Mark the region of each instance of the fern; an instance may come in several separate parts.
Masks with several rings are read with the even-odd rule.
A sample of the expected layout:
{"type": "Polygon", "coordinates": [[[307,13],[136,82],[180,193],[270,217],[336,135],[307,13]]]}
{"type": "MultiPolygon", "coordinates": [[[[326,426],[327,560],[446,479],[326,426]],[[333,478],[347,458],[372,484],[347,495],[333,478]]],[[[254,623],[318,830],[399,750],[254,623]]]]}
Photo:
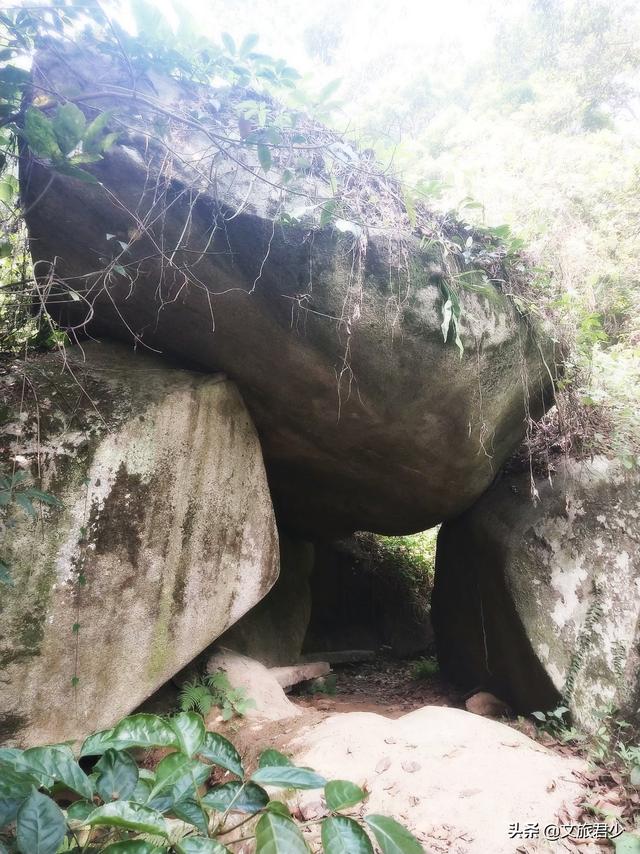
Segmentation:
{"type": "Polygon", "coordinates": [[[204,718],[208,715],[214,703],[214,699],[208,686],[205,681],[195,677],[193,680],[185,682],[180,689],[179,700],[179,704],[181,711],[185,712],[192,711],[198,711],[204,718]]]}

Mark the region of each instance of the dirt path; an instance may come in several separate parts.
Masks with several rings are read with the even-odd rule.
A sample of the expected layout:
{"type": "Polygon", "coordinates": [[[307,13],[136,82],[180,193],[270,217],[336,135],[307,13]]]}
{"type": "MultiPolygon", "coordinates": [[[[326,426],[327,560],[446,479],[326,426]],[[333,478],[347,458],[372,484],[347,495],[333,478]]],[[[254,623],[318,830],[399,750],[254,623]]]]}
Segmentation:
{"type": "Polygon", "coordinates": [[[435,675],[424,678],[415,678],[413,674],[413,663],[394,659],[379,658],[374,661],[347,665],[335,665],[333,669],[335,678],[335,693],[297,694],[291,694],[289,698],[299,706],[327,712],[344,712],[361,711],[374,712],[389,718],[396,719],[409,712],[428,705],[449,706],[464,708],[464,702],[459,692],[435,675]]]}

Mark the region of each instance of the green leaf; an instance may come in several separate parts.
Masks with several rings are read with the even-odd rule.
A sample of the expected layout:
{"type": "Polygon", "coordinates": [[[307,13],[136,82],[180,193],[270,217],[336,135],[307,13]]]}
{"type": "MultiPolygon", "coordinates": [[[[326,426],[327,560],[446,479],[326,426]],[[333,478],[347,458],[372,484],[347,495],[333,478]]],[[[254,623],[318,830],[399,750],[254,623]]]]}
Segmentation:
{"type": "Polygon", "coordinates": [[[10,799],[19,798],[26,798],[30,793],[34,785],[40,786],[40,781],[33,774],[17,770],[6,762],[0,762],[0,798],[6,798],[10,799]]]}
{"type": "Polygon", "coordinates": [[[169,724],[176,735],[182,752],[191,757],[197,752],[203,743],[205,736],[205,729],[204,722],[201,716],[193,712],[182,712],[169,720],[169,724]]]}
{"type": "Polygon", "coordinates": [[[55,171],[59,173],[76,179],[89,184],[97,185],[100,183],[94,175],[66,161],[61,161],[54,164],[55,171]]]}
{"type": "Polygon", "coordinates": [[[219,842],[213,839],[209,839],[198,837],[192,837],[186,836],[175,846],[179,854],[229,854],[229,849],[219,842]]]}
{"type": "Polygon", "coordinates": [[[23,132],[31,151],[38,157],[54,159],[62,156],[51,121],[38,108],[30,107],[26,110],[23,132]]]}
{"type": "Polygon", "coordinates": [[[206,732],[203,743],[198,750],[199,755],[216,765],[240,777],[244,777],[244,771],[240,755],[232,743],[222,736],[216,733],[206,732]]]}
{"type": "Polygon", "coordinates": [[[296,824],[291,819],[277,813],[267,812],[259,820],[256,829],[256,854],[308,854],[309,850],[296,824]]]}
{"type": "Polygon", "coordinates": [[[271,800],[267,805],[266,809],[271,812],[274,812],[287,817],[291,817],[291,813],[288,807],[284,802],[271,800]]]}
{"type": "Polygon", "coordinates": [[[615,848],[615,854],[640,854],[640,836],[633,833],[623,833],[622,835],[612,840],[615,848]]]}
{"type": "Polygon", "coordinates": [[[379,815],[368,815],[365,819],[366,824],[370,827],[383,854],[425,854],[423,847],[413,835],[404,827],[392,818],[379,815]]]}
{"type": "Polygon", "coordinates": [[[631,785],[635,786],[640,787],[640,765],[634,765],[631,771],[630,778],[631,785]]]}
{"type": "Polygon", "coordinates": [[[222,32],[221,39],[225,47],[230,54],[233,55],[235,54],[236,50],[235,42],[228,32],[222,32]]]}
{"type": "Polygon", "coordinates": [[[320,221],[320,226],[323,227],[327,225],[331,222],[337,205],[335,200],[331,200],[324,204],[321,210],[320,221]]]}
{"type": "Polygon", "coordinates": [[[62,812],[52,799],[34,789],[18,810],[16,838],[18,850],[23,854],[55,854],[66,834],[66,826],[64,816],[62,812]]]}
{"type": "Polygon", "coordinates": [[[113,115],[112,111],[105,111],[99,115],[87,127],[83,137],[83,152],[89,154],[100,154],[104,149],[104,132],[113,115]]]}
{"type": "Polygon", "coordinates": [[[79,824],[83,824],[87,817],[95,810],[96,806],[93,802],[83,800],[79,800],[70,805],[66,811],[67,821],[79,824]]]}
{"type": "Polygon", "coordinates": [[[87,737],[83,743],[80,753],[81,758],[86,756],[101,755],[109,749],[120,749],[127,746],[126,744],[120,744],[113,739],[113,729],[109,729],[94,733],[87,737]]]}
{"type": "Polygon", "coordinates": [[[47,778],[62,783],[85,799],[90,801],[93,796],[93,788],[89,779],[76,762],[70,749],[62,746],[49,746],[32,748],[24,751],[18,764],[18,770],[23,769],[27,772],[39,777],[43,785],[48,785],[47,778]]]}
{"type": "Polygon", "coordinates": [[[228,809],[232,811],[251,814],[255,814],[265,808],[269,801],[269,797],[266,791],[261,787],[252,783],[241,784],[238,780],[214,787],[201,799],[202,805],[220,812],[224,812],[228,809]]]}
{"type": "Polygon", "coordinates": [[[240,56],[243,57],[247,56],[253,49],[257,44],[259,40],[259,36],[254,33],[246,35],[242,42],[239,51],[240,56]]]}
{"type": "Polygon", "coordinates": [[[1,828],[15,820],[18,810],[24,799],[22,798],[0,798],[0,828],[1,828]]]}
{"type": "Polygon", "coordinates": [[[192,799],[184,799],[171,807],[171,812],[175,817],[192,825],[207,836],[208,830],[208,816],[199,803],[192,799]]]}
{"type": "Polygon", "coordinates": [[[307,769],[289,766],[260,767],[251,777],[252,781],[261,785],[298,789],[311,789],[323,787],[327,782],[324,778],[314,772],[307,769]]]}
{"type": "Polygon", "coordinates": [[[158,765],[156,771],[156,781],[149,797],[149,801],[161,794],[171,792],[173,801],[178,802],[188,794],[194,796],[196,788],[209,778],[211,771],[210,767],[179,752],[166,756],[158,765]]]}
{"type": "Polygon", "coordinates": [[[268,146],[262,143],[258,143],[257,148],[258,158],[261,166],[264,171],[268,172],[271,167],[272,161],[271,152],[268,146]]]}
{"type": "Polygon", "coordinates": [[[96,790],[102,801],[107,802],[120,799],[127,800],[131,797],[136,788],[139,775],[137,764],[126,752],[110,749],[105,752],[95,766],[99,773],[96,783],[96,790]]]}
{"type": "Polygon", "coordinates": [[[129,801],[116,801],[97,808],[89,815],[84,824],[92,827],[99,826],[117,827],[141,833],[145,833],[167,837],[168,833],[165,820],[161,814],[155,810],[129,801]]]}
{"type": "Polygon", "coordinates": [[[337,811],[351,807],[363,801],[367,797],[367,793],[360,787],[348,781],[336,780],[327,783],[325,787],[325,798],[328,808],[332,811],[337,811]]]}
{"type": "Polygon", "coordinates": [[[86,124],[86,120],[82,111],[74,103],[66,103],[58,108],[56,115],[51,123],[60,149],[64,155],[69,154],[72,150],[78,146],[84,132],[86,124]]]}
{"type": "Polygon", "coordinates": [[[274,749],[268,749],[261,752],[258,762],[259,768],[268,767],[289,766],[293,766],[292,761],[285,755],[274,749]]]}
{"type": "Polygon", "coordinates": [[[112,746],[116,749],[123,746],[143,748],[160,747],[179,747],[179,741],[175,733],[168,723],[159,716],[145,713],[140,713],[125,718],[116,725],[112,732],[112,737],[116,744],[112,746]]]}
{"type": "Polygon", "coordinates": [[[142,840],[126,840],[117,842],[100,849],[101,854],[162,854],[170,849],[155,845],[149,842],[142,840]]]}
{"type": "Polygon", "coordinates": [[[373,849],[370,839],[359,823],[349,817],[341,816],[327,818],[322,822],[321,831],[322,846],[325,854],[373,854],[373,849]]]}

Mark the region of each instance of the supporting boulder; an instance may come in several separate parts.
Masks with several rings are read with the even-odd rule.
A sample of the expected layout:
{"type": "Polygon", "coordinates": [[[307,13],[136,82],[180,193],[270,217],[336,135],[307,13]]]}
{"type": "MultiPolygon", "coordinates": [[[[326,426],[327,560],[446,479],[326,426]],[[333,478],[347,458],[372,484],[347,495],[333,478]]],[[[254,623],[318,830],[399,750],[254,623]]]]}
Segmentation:
{"type": "Polygon", "coordinates": [[[539,498],[532,501],[530,473],[506,474],[471,510],[440,528],[432,614],[442,671],[466,689],[488,688],[521,712],[551,709],[561,701],[570,708],[576,722],[588,730],[598,726],[598,713],[608,706],[618,707],[623,718],[638,723],[640,700],[640,521],[639,476],[624,469],[620,463],[600,457],[585,462],[562,462],[552,480],[539,478],[535,484],[539,498]]]}
{"type": "MultiPolygon", "coordinates": [[[[259,431],[278,519],[303,536],[334,536],[364,530],[398,535],[423,530],[467,508],[486,488],[522,438],[527,416],[540,416],[550,391],[551,346],[537,337],[502,288],[509,278],[504,252],[489,234],[419,208],[419,219],[402,201],[403,189],[338,136],[307,120],[260,160],[255,143],[238,135],[238,115],[247,90],[206,88],[154,75],[153,83],[142,76],[130,92],[130,67],[113,52],[107,57],[81,41],[74,49],[61,44],[35,61],[36,86],[69,97],[91,117],[109,109],[117,141],[99,162],[82,166],[96,178],[94,184],[56,171],[46,159],[25,156],[21,169],[21,188],[36,271],[49,282],[50,309],[64,326],[134,340],[212,370],[224,370],[237,384],[259,431]]],[[[282,109],[260,95],[269,116],[282,109]]]]}
{"type": "Polygon", "coordinates": [[[91,343],[62,357],[52,355],[24,362],[19,373],[2,378],[3,411],[21,415],[3,428],[3,468],[26,473],[16,484],[16,497],[36,472],[42,489],[59,499],[60,506],[43,507],[32,519],[15,503],[4,533],[1,559],[8,564],[13,586],[0,586],[0,743],[25,746],[78,739],[94,730],[112,726],[188,663],[267,593],[278,575],[278,540],[261,452],[255,429],[234,384],[222,378],[184,371],[119,345],[91,343]]]}

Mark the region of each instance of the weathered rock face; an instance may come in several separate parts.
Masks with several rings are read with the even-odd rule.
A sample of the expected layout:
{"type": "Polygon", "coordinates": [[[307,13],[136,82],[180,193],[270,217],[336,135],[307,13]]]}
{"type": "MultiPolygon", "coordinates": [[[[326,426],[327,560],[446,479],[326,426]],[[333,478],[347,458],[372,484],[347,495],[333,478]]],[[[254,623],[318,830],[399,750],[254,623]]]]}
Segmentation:
{"type": "MultiPolygon", "coordinates": [[[[423,530],[466,509],[486,488],[523,435],[526,399],[532,415],[540,414],[549,382],[538,344],[510,301],[458,253],[444,255],[441,241],[421,238],[385,181],[358,169],[345,177],[350,194],[367,200],[367,226],[318,227],[319,212],[330,191],[328,163],[314,145],[312,166],[296,166],[299,152],[274,151],[266,184],[255,154],[238,143],[228,147],[170,117],[187,104],[210,118],[212,132],[238,139],[238,125],[229,125],[225,104],[246,98],[246,92],[203,91],[155,79],[153,89],[141,80],[136,101],[106,96],[112,85],[128,86],[128,69],[71,53],[60,60],[44,54],[35,64],[49,91],[104,93],[82,104],[114,109],[122,119],[119,141],[100,162],[88,167],[102,184],[94,186],[59,174],[45,192],[52,173],[45,162],[24,162],[21,177],[32,252],[43,275],[55,260],[55,280],[76,293],[64,306],[58,292],[50,307],[65,323],[140,341],[209,369],[224,371],[237,383],[260,435],[276,510],[286,527],[306,535],[339,535],[359,529],[394,534],[423,530]],[[462,359],[452,341],[443,343],[444,270],[454,279],[461,306],[460,331],[465,350],[462,359]],[[158,144],[150,100],[161,105],[168,147],[158,144]],[[288,166],[294,179],[284,192],[277,184],[288,166]],[[90,84],[73,67],[93,69],[90,84]],[[391,221],[379,212],[394,209],[391,221]]],[[[456,239],[463,245],[469,233],[457,225],[456,239]]]]}
{"type": "Polygon", "coordinates": [[[637,721],[640,704],[640,517],[639,478],[615,463],[600,457],[589,462],[564,464],[552,480],[538,480],[539,503],[531,502],[529,474],[505,475],[471,510],[442,527],[439,537],[432,614],[442,669],[466,688],[488,687],[520,711],[552,708],[562,695],[582,727],[593,728],[598,710],[610,702],[621,709],[622,717],[637,721]]]}
{"type": "MultiPolygon", "coordinates": [[[[25,363],[29,387],[38,393],[38,412],[28,392],[22,410],[26,416],[4,426],[3,453],[35,471],[38,451],[43,488],[63,501],[62,508],[47,509],[34,520],[17,510],[4,533],[2,558],[9,564],[15,587],[0,587],[0,743],[28,745],[80,738],[89,731],[113,725],[192,659],[267,593],[278,574],[278,540],[259,443],[252,423],[234,384],[222,378],[183,371],[119,345],[92,343],[68,356],[71,375],[53,355],[25,363]]],[[[8,413],[19,412],[23,378],[4,378],[2,390],[8,413]]]]}
{"type": "Polygon", "coordinates": [[[220,645],[254,659],[267,666],[288,665],[299,661],[311,613],[311,595],[309,579],[313,568],[314,550],[312,543],[286,535],[281,530],[279,534],[280,554],[280,570],[277,582],[264,599],[228,630],[219,640],[220,645]]]}

